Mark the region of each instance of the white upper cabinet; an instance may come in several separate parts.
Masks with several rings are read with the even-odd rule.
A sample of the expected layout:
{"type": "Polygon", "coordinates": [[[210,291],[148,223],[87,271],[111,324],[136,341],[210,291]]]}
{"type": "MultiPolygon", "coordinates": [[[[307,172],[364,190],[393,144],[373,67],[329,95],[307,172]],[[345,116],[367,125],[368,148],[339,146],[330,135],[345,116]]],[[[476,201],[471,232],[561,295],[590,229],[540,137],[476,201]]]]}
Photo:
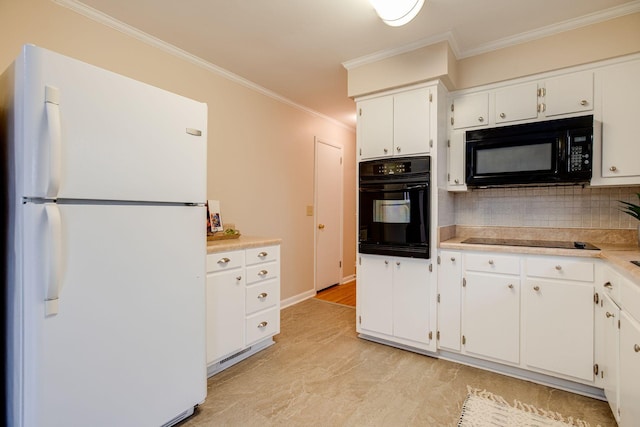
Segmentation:
{"type": "Polygon", "coordinates": [[[358,132],[359,160],[394,156],[408,156],[429,153],[432,144],[431,133],[431,95],[430,88],[419,88],[416,89],[359,101],[357,105],[358,115],[358,132]]]}
{"type": "Polygon", "coordinates": [[[450,133],[448,144],[448,160],[447,190],[452,191],[466,191],[467,189],[465,182],[465,132],[461,130],[455,130],[450,133]]]}
{"type": "Polygon", "coordinates": [[[537,118],[538,112],[538,86],[536,82],[506,87],[495,92],[495,123],[502,123],[521,120],[533,119],[537,118]]]}
{"type": "Polygon", "coordinates": [[[381,97],[362,101],[358,103],[358,117],[357,128],[358,136],[358,143],[360,147],[360,158],[365,159],[392,155],[393,151],[393,97],[381,97]]]}
{"type": "Polygon", "coordinates": [[[451,115],[450,122],[454,130],[458,129],[481,126],[487,126],[489,123],[489,92],[485,92],[475,94],[465,95],[453,98],[451,104],[451,115]]]}
{"type": "Polygon", "coordinates": [[[640,98],[640,61],[632,61],[599,70],[596,74],[596,86],[599,99],[599,105],[596,109],[596,117],[602,129],[594,129],[595,132],[601,131],[601,139],[594,139],[594,154],[602,153],[601,161],[595,160],[592,185],[615,185],[636,184],[640,183],[640,144],[637,139],[637,122],[640,115],[640,110],[638,102],[640,98]]]}
{"type": "Polygon", "coordinates": [[[544,96],[543,110],[546,117],[550,117],[565,114],[589,111],[593,109],[593,96],[594,88],[593,71],[574,73],[554,78],[551,78],[544,81],[544,87],[540,94],[544,96]]]}

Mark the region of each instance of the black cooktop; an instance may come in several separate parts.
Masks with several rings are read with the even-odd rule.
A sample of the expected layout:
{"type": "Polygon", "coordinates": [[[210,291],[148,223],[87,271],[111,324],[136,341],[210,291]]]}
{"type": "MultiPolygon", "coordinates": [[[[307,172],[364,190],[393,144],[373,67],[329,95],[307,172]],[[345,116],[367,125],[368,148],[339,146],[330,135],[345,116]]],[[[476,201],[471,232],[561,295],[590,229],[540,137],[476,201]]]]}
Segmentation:
{"type": "Polygon", "coordinates": [[[589,243],[585,242],[558,241],[536,240],[512,239],[484,238],[468,238],[460,243],[492,245],[515,246],[520,246],[535,247],[550,248],[573,249],[595,250],[599,250],[599,248],[589,243]]]}

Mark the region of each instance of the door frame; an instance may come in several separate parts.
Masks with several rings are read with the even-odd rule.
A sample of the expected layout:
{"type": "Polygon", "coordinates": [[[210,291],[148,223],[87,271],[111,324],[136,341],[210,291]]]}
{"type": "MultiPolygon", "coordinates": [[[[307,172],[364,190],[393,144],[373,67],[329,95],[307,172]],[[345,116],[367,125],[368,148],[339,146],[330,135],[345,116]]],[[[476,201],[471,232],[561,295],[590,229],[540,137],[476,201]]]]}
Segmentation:
{"type": "Polygon", "coordinates": [[[318,217],[318,173],[319,169],[318,164],[318,144],[324,144],[336,148],[340,150],[340,191],[339,206],[340,218],[339,222],[340,258],[341,262],[340,267],[340,275],[338,284],[341,285],[344,279],[343,275],[344,263],[343,255],[344,249],[344,237],[343,232],[344,224],[344,148],[342,144],[334,141],[329,141],[320,137],[314,136],[314,202],[313,219],[314,251],[314,286],[313,291],[317,293],[317,264],[318,252],[317,243],[318,217]]]}

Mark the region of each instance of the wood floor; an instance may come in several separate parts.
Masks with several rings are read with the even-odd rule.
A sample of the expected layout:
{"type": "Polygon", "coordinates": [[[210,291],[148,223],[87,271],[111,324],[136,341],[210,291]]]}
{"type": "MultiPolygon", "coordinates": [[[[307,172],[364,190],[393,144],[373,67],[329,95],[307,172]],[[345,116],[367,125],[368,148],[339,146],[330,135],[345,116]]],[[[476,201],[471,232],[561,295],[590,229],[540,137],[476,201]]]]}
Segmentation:
{"type": "Polygon", "coordinates": [[[352,281],[341,285],[335,285],[318,292],[315,298],[325,301],[355,307],[356,305],[356,282],[352,281]]]}

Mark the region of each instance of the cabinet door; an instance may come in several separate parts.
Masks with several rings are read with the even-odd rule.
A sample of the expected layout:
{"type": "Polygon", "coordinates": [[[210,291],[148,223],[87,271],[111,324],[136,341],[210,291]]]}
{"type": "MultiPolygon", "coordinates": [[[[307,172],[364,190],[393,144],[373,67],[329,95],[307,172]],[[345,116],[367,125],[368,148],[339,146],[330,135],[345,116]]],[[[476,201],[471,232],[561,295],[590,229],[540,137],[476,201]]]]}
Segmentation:
{"type": "Polygon", "coordinates": [[[594,305],[593,300],[594,288],[592,284],[536,279],[527,279],[523,291],[523,323],[525,364],[529,367],[561,374],[589,381],[593,381],[593,367],[594,305]]]}
{"type": "Polygon", "coordinates": [[[500,123],[537,118],[538,112],[538,101],[537,92],[538,88],[537,83],[529,83],[525,84],[508,87],[495,91],[495,122],[500,123]]]}
{"type": "Polygon", "coordinates": [[[462,272],[462,258],[459,252],[442,251],[440,254],[440,263],[438,275],[438,333],[439,339],[438,343],[439,347],[453,350],[460,351],[461,329],[461,306],[462,272]]]}
{"type": "MultiPolygon", "coordinates": [[[[637,101],[640,97],[640,61],[637,61],[616,66],[600,71],[598,75],[601,86],[602,148],[602,177],[604,178],[640,176],[640,146],[637,142],[637,124],[638,116],[637,101]]],[[[599,172],[594,170],[594,175],[599,172]]],[[[638,183],[640,180],[632,182],[638,183]]]]}
{"type": "Polygon", "coordinates": [[[636,426],[640,417],[640,381],[640,324],[628,316],[626,312],[622,311],[620,319],[620,393],[619,397],[620,417],[620,426],[624,427],[631,426],[636,426]]]}
{"type": "Polygon", "coordinates": [[[360,150],[360,159],[366,159],[393,155],[393,96],[387,96],[358,102],[358,143],[360,150]]]}
{"type": "Polygon", "coordinates": [[[619,363],[619,333],[618,324],[620,317],[620,310],[608,295],[602,295],[602,308],[598,311],[600,318],[598,320],[603,325],[603,338],[602,342],[603,350],[603,358],[600,364],[600,370],[602,379],[604,392],[608,402],[615,417],[619,422],[618,403],[619,363]]]}
{"type": "Polygon", "coordinates": [[[393,333],[392,304],[393,293],[392,290],[392,266],[390,258],[386,257],[371,255],[359,255],[360,262],[357,273],[357,302],[359,309],[359,324],[361,329],[390,335],[393,333]]]}
{"type": "Polygon", "coordinates": [[[488,103],[489,97],[488,93],[478,93],[480,94],[463,95],[454,99],[452,103],[452,108],[451,123],[454,129],[458,129],[470,127],[485,126],[488,124],[488,103]]]}
{"type": "Polygon", "coordinates": [[[466,191],[465,176],[466,167],[465,162],[465,131],[460,130],[450,132],[448,152],[448,165],[447,188],[450,191],[466,191]]]}
{"type": "Polygon", "coordinates": [[[431,274],[428,270],[429,261],[420,259],[404,258],[394,258],[393,263],[393,336],[423,343],[429,343],[430,321],[430,308],[431,304],[430,297],[431,286],[430,279],[431,274]]]}
{"type": "Polygon", "coordinates": [[[207,364],[211,364],[221,358],[242,349],[245,341],[245,284],[242,268],[236,270],[207,275],[206,333],[207,337],[207,364]]]}
{"type": "Polygon", "coordinates": [[[497,275],[471,272],[465,273],[466,284],[463,289],[463,341],[465,353],[512,363],[519,363],[519,334],[520,326],[519,293],[520,285],[518,276],[497,275]]]}
{"type": "Polygon", "coordinates": [[[393,135],[394,154],[399,155],[426,154],[430,152],[430,112],[429,89],[425,88],[401,93],[394,95],[393,118],[394,116],[393,135]]]}
{"type": "Polygon", "coordinates": [[[593,109],[593,93],[594,89],[593,78],[593,72],[589,72],[575,73],[564,76],[553,78],[545,81],[545,96],[544,100],[545,108],[545,116],[549,117],[557,115],[579,112],[584,111],[589,111],[593,109]]]}

